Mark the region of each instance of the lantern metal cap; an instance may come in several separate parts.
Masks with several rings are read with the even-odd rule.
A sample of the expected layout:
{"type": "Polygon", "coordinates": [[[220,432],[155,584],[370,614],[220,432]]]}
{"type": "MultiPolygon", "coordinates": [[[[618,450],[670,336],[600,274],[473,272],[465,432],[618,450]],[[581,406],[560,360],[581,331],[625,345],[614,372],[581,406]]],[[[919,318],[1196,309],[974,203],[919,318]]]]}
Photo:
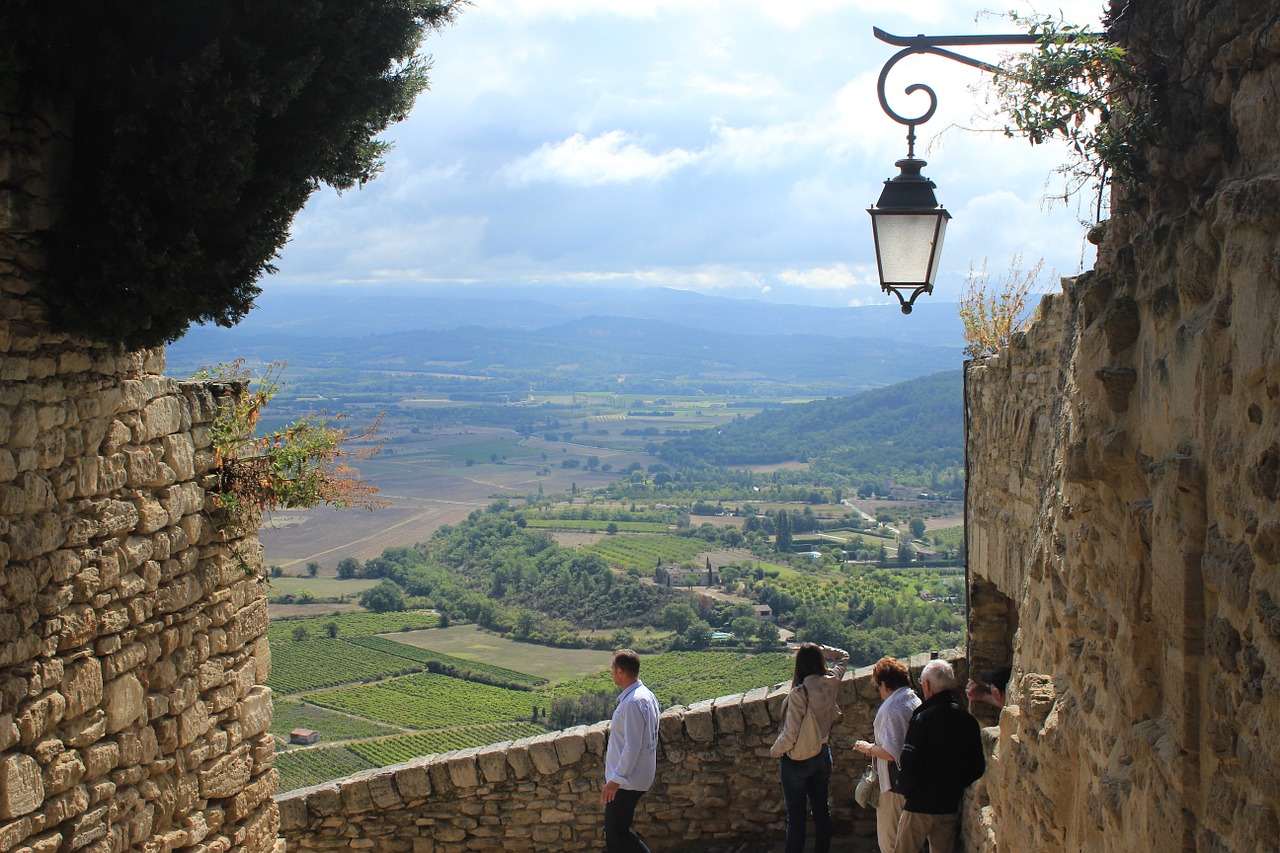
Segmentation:
{"type": "Polygon", "coordinates": [[[937,185],[920,173],[927,162],[910,156],[895,162],[895,166],[901,169],[899,175],[885,181],[882,193],[876,205],[877,208],[902,212],[913,210],[937,210],[939,206],[934,191],[937,185]]]}

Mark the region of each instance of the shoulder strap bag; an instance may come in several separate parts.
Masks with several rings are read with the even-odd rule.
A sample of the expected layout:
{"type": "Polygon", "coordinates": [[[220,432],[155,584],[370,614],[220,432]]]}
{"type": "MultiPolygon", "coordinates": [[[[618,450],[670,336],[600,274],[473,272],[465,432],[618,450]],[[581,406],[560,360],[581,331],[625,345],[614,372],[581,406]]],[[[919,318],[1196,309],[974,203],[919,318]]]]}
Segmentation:
{"type": "Polygon", "coordinates": [[[801,724],[797,738],[791,749],[787,752],[787,756],[793,760],[799,761],[806,760],[815,756],[820,752],[823,742],[816,717],[813,713],[809,695],[805,686],[801,684],[800,689],[805,691],[806,699],[806,712],[801,724]]]}

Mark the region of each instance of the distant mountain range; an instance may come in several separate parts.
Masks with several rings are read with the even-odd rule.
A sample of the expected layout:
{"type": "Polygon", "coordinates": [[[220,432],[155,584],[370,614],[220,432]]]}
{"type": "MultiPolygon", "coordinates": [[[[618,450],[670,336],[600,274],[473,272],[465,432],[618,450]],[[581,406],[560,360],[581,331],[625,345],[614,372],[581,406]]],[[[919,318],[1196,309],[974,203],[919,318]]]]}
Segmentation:
{"type": "Polygon", "coordinates": [[[421,287],[360,285],[341,292],[330,288],[304,290],[290,286],[265,289],[253,311],[234,331],[196,328],[191,335],[273,333],[300,336],[360,336],[400,331],[452,329],[469,326],[534,330],[592,316],[658,320],[704,331],[718,331],[742,334],[818,334],[839,338],[866,336],[906,343],[928,341],[933,345],[963,348],[962,329],[955,303],[931,302],[926,296],[911,315],[905,317],[896,306],[884,305],[840,308],[777,304],[715,296],[669,288],[618,289],[551,286],[535,289],[530,286],[425,288],[421,287]]]}
{"type": "Polygon", "coordinates": [[[403,288],[361,286],[348,292],[281,290],[264,292],[258,308],[235,330],[197,327],[167,349],[171,375],[186,375],[204,365],[245,357],[251,361],[288,360],[291,373],[335,370],[411,377],[419,389],[430,388],[433,381],[456,387],[460,377],[484,377],[494,389],[585,390],[645,384],[647,390],[663,389],[666,382],[709,393],[847,394],[957,367],[963,359],[962,327],[954,304],[928,302],[906,317],[894,306],[843,308],[776,305],[662,288],[631,290],[544,289],[531,296],[528,287],[410,291],[403,288]]]}

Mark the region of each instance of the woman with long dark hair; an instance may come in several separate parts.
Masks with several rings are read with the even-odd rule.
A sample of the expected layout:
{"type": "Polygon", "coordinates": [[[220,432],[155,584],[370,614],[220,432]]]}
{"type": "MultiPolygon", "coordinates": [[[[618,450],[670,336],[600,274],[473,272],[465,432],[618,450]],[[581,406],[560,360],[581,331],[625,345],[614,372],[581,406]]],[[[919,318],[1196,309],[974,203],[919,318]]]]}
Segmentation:
{"type": "Polygon", "coordinates": [[[811,810],[815,827],[815,853],[829,853],[832,833],[828,794],[833,761],[829,741],[831,727],[841,714],[837,701],[838,689],[849,658],[845,650],[805,642],[797,651],[791,689],[785,702],[783,726],[770,750],[773,756],[780,759],[780,775],[787,815],[785,853],[801,853],[805,845],[807,810],[811,810]]]}

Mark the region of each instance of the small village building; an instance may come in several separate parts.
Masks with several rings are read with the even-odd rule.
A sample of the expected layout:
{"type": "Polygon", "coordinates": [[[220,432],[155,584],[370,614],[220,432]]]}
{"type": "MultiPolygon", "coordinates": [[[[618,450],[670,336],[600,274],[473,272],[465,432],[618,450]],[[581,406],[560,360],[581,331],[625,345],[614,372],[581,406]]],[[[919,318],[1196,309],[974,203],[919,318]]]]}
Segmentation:
{"type": "Polygon", "coordinates": [[[719,572],[711,567],[708,559],[707,565],[702,568],[688,566],[666,565],[659,563],[654,572],[655,583],[671,588],[689,587],[696,586],[710,587],[719,583],[719,572]]]}
{"type": "Polygon", "coordinates": [[[320,732],[316,730],[302,728],[292,729],[290,736],[290,742],[296,744],[301,744],[305,745],[318,743],[320,739],[320,732]]]}

